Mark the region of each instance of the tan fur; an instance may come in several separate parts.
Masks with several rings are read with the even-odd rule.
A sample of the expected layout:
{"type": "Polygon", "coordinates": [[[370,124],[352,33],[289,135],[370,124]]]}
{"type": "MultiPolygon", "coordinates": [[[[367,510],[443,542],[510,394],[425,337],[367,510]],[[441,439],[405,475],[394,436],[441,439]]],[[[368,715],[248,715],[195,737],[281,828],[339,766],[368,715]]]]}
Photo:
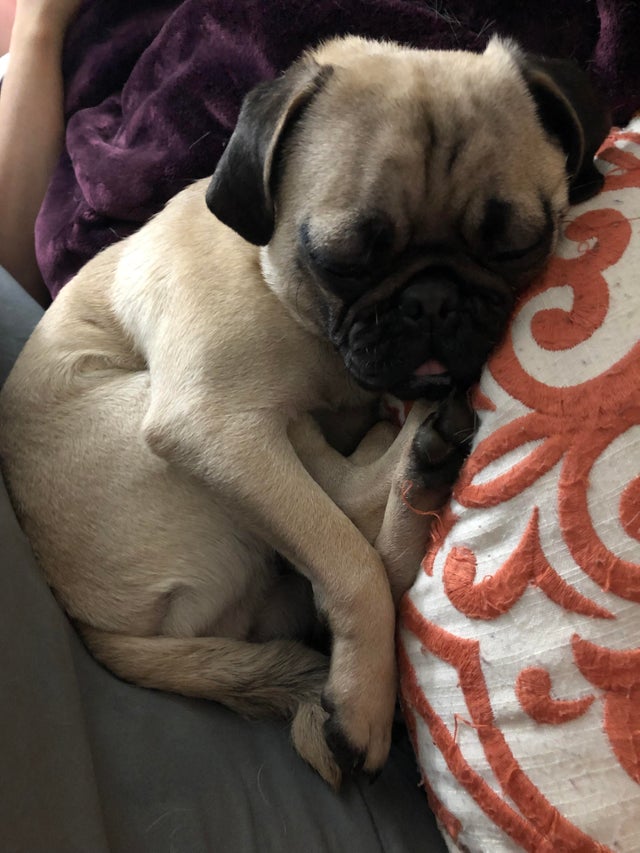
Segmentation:
{"type": "Polygon", "coordinates": [[[332,64],[335,70],[327,96],[313,100],[288,143],[273,240],[262,252],[216,220],[204,206],[206,182],[195,182],[134,236],[96,256],[65,288],[28,341],[0,397],[0,446],[3,468],[19,515],[48,580],[96,656],[121,677],[148,686],[216,699],[246,714],[273,712],[293,717],[293,738],[301,754],[335,785],[340,776],[321,731],[327,716],[318,703],[324,686],[348,742],[363,753],[365,770],[379,769],[388,753],[395,694],[394,603],[413,580],[427,532],[424,520],[408,512],[400,496],[410,439],[429,409],[419,405],[397,440],[389,426],[376,427],[350,459],[331,448],[309,413],[371,408],[372,395],[359,389],[320,327],[317,293],[295,265],[295,240],[301,217],[307,216],[332,239],[346,233],[355,198],[364,211],[384,204],[396,224],[398,242],[416,230],[432,240],[462,230],[471,243],[490,186],[508,188],[521,213],[511,242],[524,244],[540,225],[539,193],[551,200],[555,217],[567,204],[563,154],[545,137],[510,48],[494,41],[484,55],[416,51],[348,38],[324,45],[306,60],[311,65],[332,64]],[[284,595],[278,606],[286,611],[288,592],[279,590],[272,554],[278,551],[310,579],[318,605],[327,614],[334,639],[331,662],[292,639],[298,629],[275,615],[261,620],[271,596],[284,595]],[[448,154],[460,137],[467,143],[453,176],[444,175],[448,154]],[[461,227],[457,223],[462,196],[473,198],[461,227]],[[495,150],[495,125],[506,145],[495,150]],[[425,156],[430,127],[438,130],[425,156]]]}

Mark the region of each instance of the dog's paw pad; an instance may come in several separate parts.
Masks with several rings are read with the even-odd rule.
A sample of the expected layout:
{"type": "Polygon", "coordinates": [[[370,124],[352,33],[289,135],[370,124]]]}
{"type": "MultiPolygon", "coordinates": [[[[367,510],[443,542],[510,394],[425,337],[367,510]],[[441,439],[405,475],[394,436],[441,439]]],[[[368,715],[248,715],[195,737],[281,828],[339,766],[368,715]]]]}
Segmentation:
{"type": "Polygon", "coordinates": [[[448,397],[435,412],[431,413],[417,430],[412,447],[411,479],[430,489],[453,484],[465,459],[469,452],[476,427],[475,415],[468,402],[466,395],[456,394],[448,397]]]}
{"type": "Polygon", "coordinates": [[[436,424],[437,412],[432,412],[418,429],[414,438],[412,451],[415,459],[420,469],[440,465],[449,455],[451,451],[451,445],[439,432],[436,424]]]}
{"type": "Polygon", "coordinates": [[[444,441],[448,443],[453,447],[463,447],[469,449],[477,427],[476,414],[470,404],[467,394],[455,393],[445,399],[435,413],[434,428],[444,441]]]}

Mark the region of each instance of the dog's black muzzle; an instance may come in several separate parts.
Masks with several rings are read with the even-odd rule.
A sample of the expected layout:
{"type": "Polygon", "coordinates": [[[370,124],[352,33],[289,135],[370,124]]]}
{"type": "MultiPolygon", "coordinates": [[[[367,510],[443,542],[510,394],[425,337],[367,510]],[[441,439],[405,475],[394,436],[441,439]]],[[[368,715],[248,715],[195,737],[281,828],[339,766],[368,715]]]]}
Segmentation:
{"type": "Polygon", "coordinates": [[[419,272],[389,297],[349,311],[333,342],[339,350],[347,367],[359,384],[371,391],[387,391],[406,399],[421,397],[439,399],[447,395],[453,387],[466,389],[476,381],[489,354],[502,335],[513,305],[513,298],[509,289],[481,286],[465,281],[451,269],[436,267],[419,272]]]}

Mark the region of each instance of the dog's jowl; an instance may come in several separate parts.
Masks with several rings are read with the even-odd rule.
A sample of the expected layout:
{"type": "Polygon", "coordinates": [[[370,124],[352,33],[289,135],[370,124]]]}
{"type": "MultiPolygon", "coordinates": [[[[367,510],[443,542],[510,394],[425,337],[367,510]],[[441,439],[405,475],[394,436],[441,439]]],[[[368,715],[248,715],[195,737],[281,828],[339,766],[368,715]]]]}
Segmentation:
{"type": "Polygon", "coordinates": [[[547,259],[568,202],[598,191],[592,155],[608,129],[606,114],[580,74],[565,64],[532,58],[510,43],[493,40],[483,54],[421,51],[348,37],[305,54],[286,74],[250,92],[213,180],[190,185],[137,234],[100,254],[65,288],[28,341],[0,397],[0,458],[17,512],[51,586],[97,658],[118,675],[141,685],[217,700],[246,715],[288,715],[296,749],[334,786],[345,770],[379,771],[388,753],[395,695],[394,603],[413,581],[428,532],[424,514],[410,512],[401,492],[409,478],[420,510],[435,508],[447,498],[474,424],[464,396],[504,331],[514,300],[547,259]],[[416,402],[401,432],[378,420],[379,399],[385,391],[416,402]],[[317,642],[319,617],[332,634],[330,659],[317,642]]]}

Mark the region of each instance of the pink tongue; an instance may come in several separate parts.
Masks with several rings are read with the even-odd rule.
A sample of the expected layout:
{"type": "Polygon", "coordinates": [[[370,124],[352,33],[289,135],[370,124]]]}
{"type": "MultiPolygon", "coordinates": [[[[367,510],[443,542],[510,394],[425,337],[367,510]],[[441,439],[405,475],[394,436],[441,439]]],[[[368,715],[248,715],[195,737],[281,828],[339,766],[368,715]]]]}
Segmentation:
{"type": "Polygon", "coordinates": [[[414,376],[431,376],[447,374],[448,372],[445,366],[439,361],[435,359],[428,359],[414,371],[414,376]]]}

